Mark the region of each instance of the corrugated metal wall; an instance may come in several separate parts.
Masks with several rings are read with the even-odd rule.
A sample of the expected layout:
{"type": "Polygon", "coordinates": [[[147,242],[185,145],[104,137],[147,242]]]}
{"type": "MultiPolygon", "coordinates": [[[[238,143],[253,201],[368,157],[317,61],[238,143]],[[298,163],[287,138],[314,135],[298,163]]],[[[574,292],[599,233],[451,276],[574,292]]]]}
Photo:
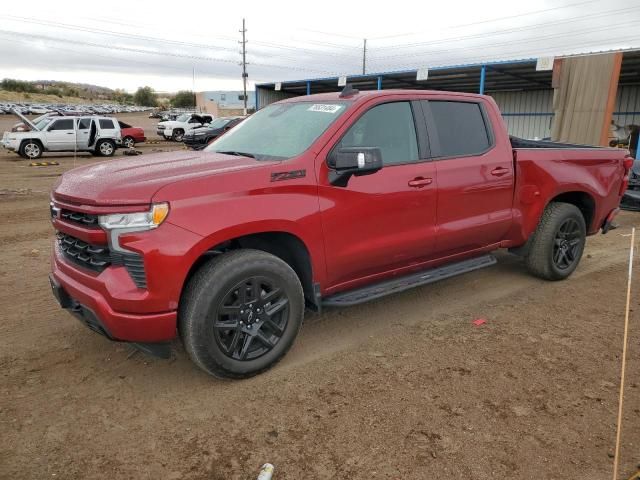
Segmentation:
{"type": "Polygon", "coordinates": [[[283,92],[256,87],[257,103],[258,109],[262,108],[270,104],[284,99],[289,98],[296,96],[296,95],[283,92]]]}
{"type": "Polygon", "coordinates": [[[636,85],[619,87],[613,117],[614,122],[619,125],[624,126],[633,124],[636,125],[640,124],[640,86],[636,85]]]}
{"type": "Polygon", "coordinates": [[[490,93],[500,108],[510,134],[519,137],[531,139],[535,138],[542,139],[550,136],[551,124],[553,117],[553,90],[547,89],[545,90],[502,92],[490,93]]]}

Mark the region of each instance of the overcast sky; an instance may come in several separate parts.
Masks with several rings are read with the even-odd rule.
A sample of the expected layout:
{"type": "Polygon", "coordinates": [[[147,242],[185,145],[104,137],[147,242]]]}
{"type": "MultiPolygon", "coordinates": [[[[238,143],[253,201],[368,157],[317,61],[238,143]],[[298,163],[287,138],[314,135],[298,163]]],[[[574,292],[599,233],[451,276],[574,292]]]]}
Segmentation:
{"type": "Polygon", "coordinates": [[[195,68],[195,90],[238,90],[242,88],[239,46],[242,17],[246,18],[249,84],[360,73],[362,69],[362,38],[368,38],[367,71],[374,72],[567,54],[613,49],[640,47],[640,0],[554,0],[524,1],[516,0],[388,2],[335,1],[309,2],[300,1],[186,2],[115,0],[91,2],[32,0],[21,2],[10,0],[0,14],[0,78],[43,79],[74,81],[133,91],[139,86],[148,85],[161,92],[192,88],[195,68]]]}

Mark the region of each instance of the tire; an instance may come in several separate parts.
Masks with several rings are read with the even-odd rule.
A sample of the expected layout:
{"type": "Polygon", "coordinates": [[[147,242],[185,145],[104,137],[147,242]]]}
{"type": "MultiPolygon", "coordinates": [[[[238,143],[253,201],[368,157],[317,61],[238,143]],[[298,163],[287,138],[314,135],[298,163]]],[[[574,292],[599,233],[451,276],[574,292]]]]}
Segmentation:
{"type": "Polygon", "coordinates": [[[239,379],[253,376],[267,370],[277,363],[289,350],[302,324],[304,315],[304,299],[301,283],[293,269],[286,263],[273,255],[257,250],[244,249],[232,251],[221,255],[204,264],[192,277],[185,288],[179,308],[179,331],[186,350],[196,365],[214,376],[239,379]]]}
{"type": "Polygon", "coordinates": [[[113,156],[116,150],[114,142],[110,140],[99,140],[95,147],[95,151],[96,155],[107,157],[113,156]]]}
{"type": "Polygon", "coordinates": [[[182,141],[184,137],[184,130],[180,129],[177,129],[173,131],[172,136],[171,138],[175,141],[178,142],[182,142],[182,141]]]}
{"type": "Polygon", "coordinates": [[[25,158],[32,160],[36,160],[42,156],[43,150],[42,144],[36,140],[25,140],[20,147],[19,154],[25,158]]]}
{"type": "Polygon", "coordinates": [[[132,148],[135,147],[135,140],[130,136],[126,136],[122,141],[124,147],[128,148],[132,148]]]}
{"type": "Polygon", "coordinates": [[[537,228],[530,240],[530,245],[525,260],[528,270],[535,276],[551,281],[562,280],[570,276],[577,267],[579,263],[584,250],[586,239],[586,224],[582,213],[577,207],[571,204],[559,202],[555,202],[548,205],[544,212],[537,228]]]}

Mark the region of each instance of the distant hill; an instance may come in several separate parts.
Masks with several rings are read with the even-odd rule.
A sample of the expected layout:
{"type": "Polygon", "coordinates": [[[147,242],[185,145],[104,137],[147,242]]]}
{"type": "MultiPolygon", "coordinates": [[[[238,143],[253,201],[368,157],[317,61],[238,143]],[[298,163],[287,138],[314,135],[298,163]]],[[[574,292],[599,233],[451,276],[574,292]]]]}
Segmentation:
{"type": "Polygon", "coordinates": [[[48,102],[52,103],[59,102],[76,103],[83,101],[99,102],[99,101],[124,103],[131,101],[132,96],[123,90],[82,83],[78,83],[49,80],[26,81],[11,79],[3,79],[0,83],[0,92],[5,91],[6,95],[0,95],[4,101],[25,101],[48,102]],[[70,99],[77,99],[74,102],[70,99]],[[7,98],[13,96],[16,98],[7,98]]]}

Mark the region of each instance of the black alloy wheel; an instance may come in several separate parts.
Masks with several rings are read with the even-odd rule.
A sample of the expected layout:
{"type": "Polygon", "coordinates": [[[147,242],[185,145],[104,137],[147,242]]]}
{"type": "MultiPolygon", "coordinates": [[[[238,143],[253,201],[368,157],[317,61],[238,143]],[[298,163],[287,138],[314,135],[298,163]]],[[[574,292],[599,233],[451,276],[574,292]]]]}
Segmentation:
{"type": "Polygon", "coordinates": [[[553,249],[553,261],[556,267],[561,270],[565,270],[571,267],[579,258],[579,254],[582,250],[582,245],[583,237],[582,230],[578,222],[573,218],[567,218],[560,226],[556,233],[553,249]]]}
{"type": "Polygon", "coordinates": [[[216,308],[213,326],[215,339],[225,355],[233,359],[242,361],[256,359],[273,349],[280,340],[285,331],[289,315],[289,300],[284,290],[278,287],[275,279],[264,276],[253,276],[242,281],[230,289],[216,308]]]}

